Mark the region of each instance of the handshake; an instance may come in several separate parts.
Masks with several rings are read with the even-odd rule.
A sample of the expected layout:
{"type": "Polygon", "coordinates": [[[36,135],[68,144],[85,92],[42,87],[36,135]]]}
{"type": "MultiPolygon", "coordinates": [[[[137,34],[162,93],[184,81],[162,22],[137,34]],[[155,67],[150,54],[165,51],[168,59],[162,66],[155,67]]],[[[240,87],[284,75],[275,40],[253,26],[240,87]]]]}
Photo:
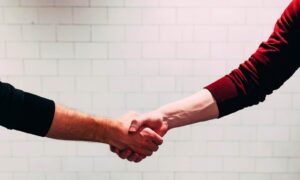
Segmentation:
{"type": "Polygon", "coordinates": [[[112,152],[117,153],[120,158],[135,162],[139,162],[148,156],[151,156],[163,142],[162,138],[170,129],[216,118],[219,116],[217,104],[209,91],[204,89],[191,96],[182,99],[165,105],[154,111],[144,114],[139,114],[135,112],[130,112],[116,120],[116,121],[86,114],[58,105],[56,105],[54,118],[50,129],[47,134],[47,137],[56,139],[88,141],[99,142],[109,144],[112,152]]]}
{"type": "Polygon", "coordinates": [[[129,161],[135,162],[139,162],[147,156],[152,156],[153,152],[157,151],[159,147],[163,142],[162,136],[166,134],[169,129],[168,123],[164,119],[163,113],[158,111],[154,111],[149,113],[141,114],[134,112],[130,112],[121,117],[118,121],[115,122],[116,124],[114,131],[109,132],[107,137],[109,140],[107,141],[110,146],[111,151],[117,154],[120,158],[125,159],[129,161]]]}

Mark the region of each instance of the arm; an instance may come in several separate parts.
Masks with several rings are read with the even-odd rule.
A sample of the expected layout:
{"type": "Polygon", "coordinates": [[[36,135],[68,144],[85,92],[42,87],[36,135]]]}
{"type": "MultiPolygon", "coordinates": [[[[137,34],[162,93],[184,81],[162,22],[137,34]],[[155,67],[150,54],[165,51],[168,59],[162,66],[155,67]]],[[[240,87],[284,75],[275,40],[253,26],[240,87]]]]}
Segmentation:
{"type": "Polygon", "coordinates": [[[158,149],[158,145],[162,144],[162,138],[149,128],[143,128],[135,134],[128,134],[128,130],[131,118],[137,118],[138,114],[134,112],[131,112],[123,116],[117,120],[113,120],[105,118],[98,117],[76,111],[56,104],[54,118],[51,126],[47,134],[47,137],[52,138],[66,140],[88,141],[97,142],[108,144],[119,148],[120,149],[129,148],[140,153],[148,156],[158,149]]]}
{"type": "MultiPolygon", "coordinates": [[[[209,85],[203,90],[187,98],[164,106],[158,109],[155,113],[161,114],[159,119],[167,122],[169,128],[176,127],[215,118],[219,118],[237,111],[246,107],[254,105],[265,100],[265,97],[281,86],[285,81],[289,79],[300,66],[299,56],[300,28],[300,20],[299,16],[300,12],[300,0],[293,0],[276,23],[274,31],[267,42],[263,42],[256,51],[250,58],[229,74],[209,85]]],[[[129,129],[133,132],[139,128],[143,124],[150,125],[150,121],[145,119],[132,122],[132,127],[129,129]]]]}
{"type": "Polygon", "coordinates": [[[86,114],[55,104],[54,101],[19,90],[8,84],[0,82],[0,125],[1,125],[9,129],[13,129],[24,132],[40,136],[46,136],[51,138],[67,140],[94,141],[109,144],[117,147],[121,149],[128,148],[132,149],[144,155],[151,155],[153,151],[157,150],[162,141],[161,137],[157,135],[154,131],[148,128],[143,128],[135,134],[129,134],[128,129],[130,124],[130,120],[137,117],[137,113],[131,112],[116,120],[98,117],[86,114]]]}
{"type": "MultiPolygon", "coordinates": [[[[191,124],[217,118],[219,115],[217,104],[213,97],[209,91],[204,89],[194,94],[185,98],[165,105],[152,112],[145,114],[141,116],[137,119],[132,121],[131,126],[129,130],[130,132],[134,132],[139,129],[142,125],[147,126],[157,130],[161,125],[165,126],[164,130],[167,131],[170,129],[191,124]]],[[[164,135],[164,131],[159,134],[164,135]]]]}
{"type": "MultiPolygon", "coordinates": [[[[300,0],[293,0],[284,12],[280,19],[276,23],[274,31],[267,42],[263,42],[255,53],[245,62],[229,74],[209,85],[203,90],[191,96],[173,103],[168,104],[150,113],[143,115],[140,119],[133,120],[129,130],[133,133],[142,126],[148,126],[155,130],[163,136],[169,129],[215,118],[219,118],[237,111],[246,107],[254,105],[265,100],[265,97],[281,86],[286,80],[290,78],[300,65],[299,56],[300,29],[299,20],[299,16],[300,0]]],[[[122,158],[135,161],[136,159],[140,161],[143,158],[135,158],[139,155],[131,156],[126,156],[131,153],[126,152],[125,154],[119,153],[122,158]]]]}

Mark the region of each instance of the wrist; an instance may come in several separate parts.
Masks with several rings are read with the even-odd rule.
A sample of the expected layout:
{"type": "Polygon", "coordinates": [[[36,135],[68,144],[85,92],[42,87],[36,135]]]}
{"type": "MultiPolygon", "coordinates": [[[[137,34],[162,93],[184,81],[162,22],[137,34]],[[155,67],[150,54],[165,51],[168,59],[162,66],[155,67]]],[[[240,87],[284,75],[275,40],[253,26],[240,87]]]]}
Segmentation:
{"type": "Polygon", "coordinates": [[[119,149],[124,148],[123,145],[127,143],[122,142],[124,138],[124,134],[128,132],[124,132],[124,125],[122,122],[113,120],[106,120],[105,125],[101,126],[103,127],[103,132],[100,138],[101,139],[103,143],[119,148],[119,149]]]}
{"type": "Polygon", "coordinates": [[[108,119],[99,118],[95,117],[92,118],[96,124],[94,132],[93,131],[94,137],[94,141],[99,142],[105,143],[106,144],[110,144],[112,139],[112,131],[114,131],[115,126],[113,121],[108,119]]]}
{"type": "Polygon", "coordinates": [[[174,128],[174,124],[172,123],[172,119],[174,119],[174,117],[169,113],[168,113],[163,107],[158,109],[154,112],[158,115],[156,116],[159,116],[159,120],[160,118],[162,122],[164,127],[166,127],[167,132],[168,131],[173,128],[174,128]]]}

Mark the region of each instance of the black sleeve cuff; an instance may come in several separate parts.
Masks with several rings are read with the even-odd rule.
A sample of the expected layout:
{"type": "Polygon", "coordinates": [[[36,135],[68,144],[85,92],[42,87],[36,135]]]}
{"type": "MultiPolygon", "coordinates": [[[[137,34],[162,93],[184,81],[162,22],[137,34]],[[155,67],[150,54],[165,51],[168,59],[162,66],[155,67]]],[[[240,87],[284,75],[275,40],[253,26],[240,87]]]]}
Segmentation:
{"type": "Polygon", "coordinates": [[[25,92],[24,93],[23,113],[24,117],[20,119],[19,120],[16,124],[16,126],[14,129],[40,136],[46,136],[50,127],[52,123],[55,111],[55,105],[54,101],[25,92]]]}

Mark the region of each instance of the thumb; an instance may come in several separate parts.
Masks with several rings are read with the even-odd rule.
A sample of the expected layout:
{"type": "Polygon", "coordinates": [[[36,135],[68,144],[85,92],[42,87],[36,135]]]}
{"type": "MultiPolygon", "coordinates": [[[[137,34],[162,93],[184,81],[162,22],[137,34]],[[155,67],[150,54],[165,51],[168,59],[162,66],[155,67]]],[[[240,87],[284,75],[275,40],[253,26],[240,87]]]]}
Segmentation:
{"type": "Polygon", "coordinates": [[[129,128],[129,133],[133,133],[137,132],[142,125],[142,122],[135,119],[134,121],[133,119],[129,128]]]}

